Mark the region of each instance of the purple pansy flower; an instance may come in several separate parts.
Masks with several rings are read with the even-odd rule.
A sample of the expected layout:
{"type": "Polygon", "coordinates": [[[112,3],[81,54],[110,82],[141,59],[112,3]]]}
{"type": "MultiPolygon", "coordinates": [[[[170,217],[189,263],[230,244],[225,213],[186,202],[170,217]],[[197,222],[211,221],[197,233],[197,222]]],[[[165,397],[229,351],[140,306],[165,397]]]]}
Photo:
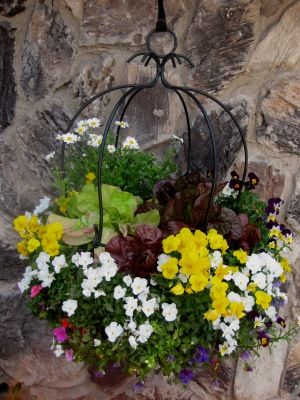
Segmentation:
{"type": "Polygon", "coordinates": [[[201,363],[208,362],[209,358],[209,350],[204,347],[199,345],[198,347],[197,345],[197,349],[194,356],[194,361],[197,363],[201,363]]]}
{"type": "Polygon", "coordinates": [[[192,370],[186,369],[182,369],[179,374],[179,378],[183,384],[187,384],[194,378],[194,374],[192,370]]]}

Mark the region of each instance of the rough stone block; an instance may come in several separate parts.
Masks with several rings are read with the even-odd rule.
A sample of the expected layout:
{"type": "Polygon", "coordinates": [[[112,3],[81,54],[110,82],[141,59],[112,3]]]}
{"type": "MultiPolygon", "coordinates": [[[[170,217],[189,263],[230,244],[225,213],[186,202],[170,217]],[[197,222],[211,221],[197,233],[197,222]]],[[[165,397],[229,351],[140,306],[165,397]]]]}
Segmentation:
{"type": "Polygon", "coordinates": [[[8,22],[0,21],[0,94],[1,92],[0,101],[0,133],[10,124],[14,116],[15,111],[16,95],[15,82],[14,57],[15,31],[8,22]]]}
{"type": "Polygon", "coordinates": [[[44,2],[37,2],[32,14],[28,27],[24,44],[22,56],[22,72],[21,79],[22,87],[26,95],[32,100],[37,100],[41,98],[51,91],[53,92],[59,87],[68,82],[70,78],[71,64],[73,55],[72,38],[60,14],[53,5],[48,5],[44,2]]]}
{"type": "Polygon", "coordinates": [[[266,85],[266,94],[261,103],[261,108],[260,112],[261,116],[258,127],[257,132],[258,141],[269,146],[275,146],[283,153],[300,154],[300,137],[299,133],[300,129],[300,74],[296,73],[285,73],[266,85]]]}

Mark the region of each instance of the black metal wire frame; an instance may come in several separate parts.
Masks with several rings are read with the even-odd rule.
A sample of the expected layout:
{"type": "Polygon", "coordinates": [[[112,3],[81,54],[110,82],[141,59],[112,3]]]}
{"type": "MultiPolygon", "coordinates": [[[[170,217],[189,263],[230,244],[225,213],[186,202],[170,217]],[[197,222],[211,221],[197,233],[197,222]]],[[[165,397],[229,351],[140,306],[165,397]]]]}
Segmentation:
{"type": "MultiPolygon", "coordinates": [[[[207,128],[211,143],[213,155],[212,188],[210,192],[208,205],[206,210],[205,223],[204,229],[207,230],[209,218],[209,213],[215,191],[217,179],[218,165],[215,137],[213,127],[207,112],[201,101],[198,99],[197,95],[201,95],[211,100],[223,109],[233,122],[239,133],[243,145],[245,161],[242,180],[245,181],[248,167],[248,153],[245,138],[242,130],[236,119],[226,105],[210,94],[202,90],[189,87],[184,87],[172,85],[165,77],[165,66],[170,61],[175,69],[176,63],[181,64],[183,60],[193,67],[193,63],[185,56],[180,54],[176,54],[177,40],[175,34],[166,27],[162,32],[169,32],[174,40],[172,51],[165,55],[155,53],[151,46],[151,38],[158,31],[152,31],[148,36],[146,41],[149,52],[138,53],[129,58],[127,62],[130,62],[138,57],[142,57],[142,62],[146,67],[152,59],[156,65],[156,74],[151,82],[144,84],[130,84],[122,85],[105,90],[95,95],[80,107],[71,120],[65,132],[69,132],[73,126],[77,118],[87,106],[107,94],[119,90],[127,89],[115,104],[113,109],[106,123],[101,144],[99,148],[97,181],[98,187],[99,215],[99,224],[94,226],[95,232],[95,236],[93,244],[95,248],[99,246],[105,246],[105,244],[101,243],[103,230],[103,210],[102,187],[102,168],[106,141],[113,122],[121,108],[123,107],[120,117],[121,122],[125,116],[129,106],[132,102],[136,95],[146,89],[151,89],[161,80],[163,86],[167,89],[175,93],[181,102],[185,116],[187,127],[188,142],[187,159],[187,173],[190,169],[191,135],[191,126],[188,108],[184,96],[188,97],[196,104],[204,119],[207,128]]],[[[61,167],[63,179],[65,179],[65,144],[63,141],[61,151],[61,167]]],[[[117,127],[115,141],[115,146],[118,148],[120,132],[120,126],[117,127]]],[[[162,0],[158,3],[162,4],[162,0]]]]}

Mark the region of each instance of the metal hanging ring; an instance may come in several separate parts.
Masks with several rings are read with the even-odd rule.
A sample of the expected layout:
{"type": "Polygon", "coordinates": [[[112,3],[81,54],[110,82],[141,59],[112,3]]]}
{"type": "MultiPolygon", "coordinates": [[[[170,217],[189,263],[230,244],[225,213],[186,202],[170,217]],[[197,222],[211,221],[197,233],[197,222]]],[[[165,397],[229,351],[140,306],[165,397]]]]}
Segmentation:
{"type": "Polygon", "coordinates": [[[149,51],[158,57],[162,58],[170,55],[174,53],[177,47],[177,38],[174,32],[167,28],[166,32],[170,34],[172,36],[173,40],[173,47],[171,51],[165,54],[159,54],[153,50],[152,46],[151,45],[151,40],[154,36],[155,34],[160,33],[155,30],[153,30],[147,35],[146,40],[146,44],[149,51]]]}

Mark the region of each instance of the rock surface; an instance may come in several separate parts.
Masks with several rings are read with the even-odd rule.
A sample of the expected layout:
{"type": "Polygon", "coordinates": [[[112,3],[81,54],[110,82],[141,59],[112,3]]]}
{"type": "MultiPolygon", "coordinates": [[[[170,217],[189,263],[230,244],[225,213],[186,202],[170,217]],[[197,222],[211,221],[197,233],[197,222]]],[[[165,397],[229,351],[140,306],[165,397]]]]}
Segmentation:
{"type": "Polygon", "coordinates": [[[7,21],[0,21],[0,91],[1,95],[0,100],[0,134],[10,123],[14,116],[15,110],[16,94],[15,85],[14,56],[15,31],[7,21]]]}
{"type": "MultiPolygon", "coordinates": [[[[116,45],[120,44],[133,47],[143,45],[146,36],[153,27],[157,13],[155,3],[144,0],[139,0],[138,7],[136,2],[127,0],[122,1],[122,7],[118,1],[104,0],[89,0],[86,4],[82,22],[80,41],[82,46],[92,46],[100,44],[111,45],[116,45]],[[98,22],[100,17],[101,23],[98,22]]],[[[166,4],[166,11],[170,17],[170,25],[173,26],[174,24],[183,13],[186,8],[183,1],[169,0],[166,4]]]]}
{"type": "MultiPolygon", "coordinates": [[[[220,177],[225,175],[228,169],[233,162],[242,145],[240,134],[230,117],[223,109],[216,112],[211,112],[208,116],[211,121],[216,149],[216,154],[218,162],[217,166],[218,176],[220,177]]],[[[191,134],[191,168],[208,172],[214,169],[212,144],[206,123],[200,111],[192,127],[191,134]]],[[[242,130],[244,137],[247,137],[247,125],[248,121],[247,102],[245,99],[238,99],[230,105],[227,105],[229,110],[233,113],[242,130]]],[[[185,151],[187,155],[188,138],[186,133],[184,143],[185,151]]]]}
{"type": "Polygon", "coordinates": [[[27,32],[22,55],[22,78],[21,76],[22,88],[27,96],[35,100],[40,99],[50,91],[54,91],[61,86],[68,82],[70,75],[71,62],[73,54],[72,44],[72,38],[59,12],[52,2],[37,2],[33,11],[27,32]],[[55,73],[51,72],[55,69],[55,73]]]}
{"type": "Polygon", "coordinates": [[[3,15],[9,17],[13,16],[25,10],[25,4],[24,4],[26,0],[2,0],[0,6],[0,15],[3,15]]]}
{"type": "Polygon", "coordinates": [[[254,27],[253,12],[250,1],[237,1],[222,2],[216,1],[204,0],[200,2],[196,2],[197,6],[190,26],[189,27],[184,45],[186,52],[189,56],[196,66],[191,73],[191,78],[193,81],[193,85],[207,91],[217,91],[227,86],[232,79],[241,71],[246,62],[254,37],[254,27]]]}
{"type": "Polygon", "coordinates": [[[300,100],[299,96],[300,90],[300,74],[287,73],[282,76],[280,76],[269,84],[266,89],[266,97],[262,100],[261,107],[261,124],[257,130],[258,140],[264,144],[274,144],[281,152],[285,152],[300,155],[300,138],[299,134],[300,128],[300,100]]]}

